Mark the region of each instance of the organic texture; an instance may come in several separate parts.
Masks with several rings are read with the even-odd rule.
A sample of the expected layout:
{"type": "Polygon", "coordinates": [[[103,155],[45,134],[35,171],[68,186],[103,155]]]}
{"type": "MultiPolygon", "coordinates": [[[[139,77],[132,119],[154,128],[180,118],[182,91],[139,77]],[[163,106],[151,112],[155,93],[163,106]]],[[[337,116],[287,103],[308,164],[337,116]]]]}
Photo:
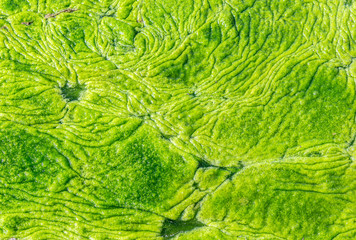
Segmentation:
{"type": "Polygon", "coordinates": [[[350,0],[90,0],[0,0],[0,239],[89,239],[93,240],[126,239],[229,239],[347,240],[356,239],[356,101],[356,3],[350,0]]]}

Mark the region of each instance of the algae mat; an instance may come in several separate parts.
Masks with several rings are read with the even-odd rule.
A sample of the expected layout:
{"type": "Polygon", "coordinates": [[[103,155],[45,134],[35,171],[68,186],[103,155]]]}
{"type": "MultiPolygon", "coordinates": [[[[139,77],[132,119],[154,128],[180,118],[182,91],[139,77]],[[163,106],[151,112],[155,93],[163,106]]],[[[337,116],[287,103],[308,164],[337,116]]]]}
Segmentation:
{"type": "Polygon", "coordinates": [[[355,122],[356,50],[356,3],[351,0],[178,0],[0,0],[0,239],[61,239],[89,239],[96,240],[123,239],[174,239],[178,240],[221,239],[242,239],[335,240],[356,239],[356,126],[355,122]]]}

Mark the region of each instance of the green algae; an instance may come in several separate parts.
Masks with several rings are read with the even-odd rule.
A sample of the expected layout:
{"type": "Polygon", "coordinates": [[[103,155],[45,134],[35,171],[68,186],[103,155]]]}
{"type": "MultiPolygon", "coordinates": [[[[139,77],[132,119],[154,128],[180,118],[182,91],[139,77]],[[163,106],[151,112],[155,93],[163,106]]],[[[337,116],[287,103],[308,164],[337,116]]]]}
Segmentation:
{"type": "Polygon", "coordinates": [[[274,1],[202,0],[162,1],[106,0],[102,1],[52,0],[0,1],[0,239],[254,239],[356,239],[355,120],[355,88],[356,30],[352,24],[355,20],[355,1],[274,1]]]}

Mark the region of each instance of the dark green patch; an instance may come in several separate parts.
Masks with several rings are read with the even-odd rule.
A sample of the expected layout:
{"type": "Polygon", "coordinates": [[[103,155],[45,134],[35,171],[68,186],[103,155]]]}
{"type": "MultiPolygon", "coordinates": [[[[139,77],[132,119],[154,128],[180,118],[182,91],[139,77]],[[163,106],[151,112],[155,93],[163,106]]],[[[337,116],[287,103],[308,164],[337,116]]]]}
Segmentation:
{"type": "Polygon", "coordinates": [[[353,4],[353,0],[345,0],[345,5],[347,6],[351,6],[353,4]]]}
{"type": "Polygon", "coordinates": [[[185,232],[190,231],[196,228],[202,227],[205,225],[204,224],[196,220],[183,221],[181,220],[174,220],[166,219],[163,224],[161,234],[162,238],[163,237],[166,239],[168,239],[177,235],[177,234],[185,232]]]}
{"type": "Polygon", "coordinates": [[[321,157],[322,155],[320,152],[314,151],[309,153],[308,152],[307,157],[321,157]]]}
{"type": "Polygon", "coordinates": [[[63,170],[56,161],[59,157],[55,154],[56,152],[51,146],[50,142],[43,138],[34,136],[22,130],[17,130],[15,131],[0,131],[0,177],[4,179],[4,183],[20,187],[24,190],[29,191],[40,191],[48,188],[53,183],[57,181],[56,178],[63,170]]]}
{"type": "Polygon", "coordinates": [[[85,92],[85,87],[82,85],[77,85],[73,86],[66,84],[64,87],[60,88],[61,92],[63,96],[63,98],[67,99],[69,101],[74,101],[79,100],[83,92],[84,90],[85,92]]]}
{"type": "Polygon", "coordinates": [[[27,220],[26,218],[22,218],[18,216],[12,216],[14,217],[9,217],[5,219],[3,226],[4,230],[7,232],[11,233],[15,233],[20,229],[22,228],[24,224],[27,220]]]}
{"type": "Polygon", "coordinates": [[[189,168],[181,155],[169,150],[167,141],[161,138],[161,134],[152,134],[153,129],[148,129],[142,125],[138,132],[134,137],[118,150],[113,147],[103,149],[98,155],[99,160],[92,164],[97,164],[100,160],[100,166],[96,168],[98,171],[92,174],[101,181],[108,191],[102,189],[103,194],[107,195],[107,199],[111,199],[111,202],[115,202],[116,204],[133,207],[156,206],[160,208],[164,208],[164,201],[174,195],[177,187],[192,176],[194,169],[189,168]]]}
{"type": "Polygon", "coordinates": [[[149,141],[143,139],[136,140],[131,143],[126,147],[122,157],[126,164],[125,164],[124,168],[129,168],[130,170],[127,174],[131,173],[131,176],[127,175],[120,181],[124,191],[119,191],[125,195],[128,202],[133,201],[145,202],[146,203],[155,202],[160,199],[160,192],[166,188],[168,183],[167,174],[171,172],[170,166],[166,164],[155,148],[149,141]]]}

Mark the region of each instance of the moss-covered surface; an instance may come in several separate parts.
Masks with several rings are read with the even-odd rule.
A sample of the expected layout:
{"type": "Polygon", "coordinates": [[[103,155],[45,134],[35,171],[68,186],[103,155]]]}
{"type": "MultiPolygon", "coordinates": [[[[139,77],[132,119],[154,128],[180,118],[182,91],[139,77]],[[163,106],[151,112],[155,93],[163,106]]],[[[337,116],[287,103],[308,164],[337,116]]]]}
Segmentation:
{"type": "Polygon", "coordinates": [[[24,239],[28,240],[61,239],[164,239],[189,240],[225,239],[356,240],[356,126],[355,122],[356,62],[356,2],[348,0],[244,0],[182,0],[178,1],[156,0],[0,0],[0,239],[24,239]]]}

